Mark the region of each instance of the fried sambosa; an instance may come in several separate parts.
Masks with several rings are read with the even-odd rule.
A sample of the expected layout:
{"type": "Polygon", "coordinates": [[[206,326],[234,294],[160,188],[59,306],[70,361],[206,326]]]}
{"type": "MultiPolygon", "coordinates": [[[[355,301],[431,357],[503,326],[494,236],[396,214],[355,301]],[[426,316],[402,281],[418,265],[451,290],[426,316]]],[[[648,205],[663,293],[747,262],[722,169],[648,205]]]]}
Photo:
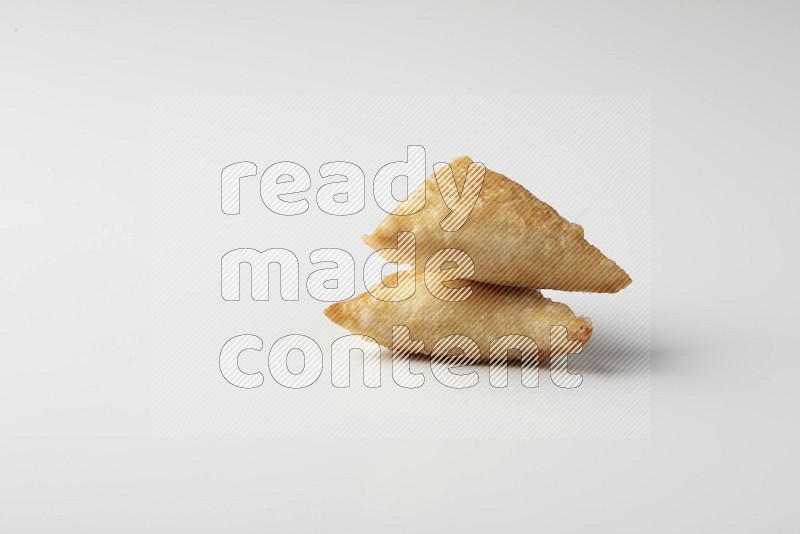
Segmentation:
{"type": "Polygon", "coordinates": [[[545,297],[537,290],[497,286],[471,281],[449,282],[471,287],[471,295],[464,301],[451,302],[435,298],[428,289],[423,275],[416,274],[414,295],[405,300],[397,301],[382,300],[397,282],[397,275],[387,277],[383,283],[371,287],[369,291],[350,300],[333,304],[325,310],[325,316],[354,334],[369,336],[385,347],[392,348],[393,326],[404,326],[410,329],[410,339],[424,341],[424,346],[420,353],[430,355],[437,342],[446,336],[459,335],[466,336],[477,342],[483,362],[488,360],[492,341],[509,336],[526,336],[534,341],[536,345],[523,342],[509,342],[507,337],[499,342],[500,348],[512,346],[522,350],[509,350],[508,359],[520,357],[523,351],[533,356],[537,347],[540,360],[550,356],[551,326],[564,326],[570,341],[588,342],[592,333],[591,321],[585,317],[578,317],[564,304],[555,302],[545,297]]]}
{"type": "Polygon", "coordinates": [[[402,204],[414,210],[425,204],[421,210],[404,215],[401,206],[384,219],[373,233],[363,237],[364,241],[376,251],[397,247],[398,232],[412,232],[416,237],[417,258],[426,258],[441,248],[455,248],[465,251],[475,262],[475,272],[471,279],[498,285],[586,292],[615,293],[629,285],[632,280],[618,265],[585,240],[582,227],[563,218],[549,205],[541,201],[519,184],[500,174],[473,163],[469,157],[461,157],[439,168],[402,204]],[[477,195],[477,200],[470,204],[469,194],[477,195]],[[464,202],[457,204],[460,196],[464,202]]]}

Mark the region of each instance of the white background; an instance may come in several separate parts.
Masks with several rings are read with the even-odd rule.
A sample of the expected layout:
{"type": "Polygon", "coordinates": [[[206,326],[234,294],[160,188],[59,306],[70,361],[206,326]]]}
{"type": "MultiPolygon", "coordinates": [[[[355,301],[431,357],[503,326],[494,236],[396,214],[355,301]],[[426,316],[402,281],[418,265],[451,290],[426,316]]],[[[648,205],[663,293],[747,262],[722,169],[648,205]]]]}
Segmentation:
{"type": "MultiPolygon", "coordinates": [[[[159,96],[154,100],[150,253],[153,436],[160,437],[249,437],[488,438],[589,437],[640,438],[649,436],[650,258],[649,98],[641,96],[366,96],[232,97],[159,96]],[[356,266],[356,293],[362,293],[378,279],[364,280],[363,267],[372,250],[361,240],[386,216],[373,197],[373,178],[380,167],[395,160],[405,160],[410,142],[425,146],[428,174],[435,163],[466,153],[499,172],[504,172],[556,207],[566,218],[584,225],[586,238],[625,268],[635,283],[616,295],[544,291],[546,296],[570,305],[575,313],[592,318],[594,338],[571,362],[570,371],[586,375],[579,389],[567,390],[555,386],[543,368],[538,390],[522,387],[518,364],[508,367],[509,387],[500,391],[489,384],[488,366],[478,367],[479,383],[472,390],[454,390],[439,384],[426,361],[413,362],[412,370],[427,376],[419,391],[409,391],[395,384],[388,352],[382,363],[382,385],[378,391],[364,387],[360,355],[352,359],[350,389],[343,391],[331,386],[330,344],[348,332],[327,319],[321,311],[331,304],[315,300],[306,289],[306,280],[314,269],[308,254],[319,248],[336,248],[350,252],[356,266]],[[300,292],[296,302],[280,298],[277,268],[272,267],[269,302],[250,299],[250,267],[242,269],[241,301],[223,301],[220,286],[221,256],[241,248],[290,250],[298,259],[300,292]],[[280,387],[271,376],[267,361],[271,346],[278,339],[295,333],[312,338],[322,350],[325,362],[322,376],[304,392],[280,387]],[[321,211],[315,197],[323,180],[317,171],[323,163],[340,159],[358,164],[365,173],[366,202],[360,213],[336,217],[321,211]],[[304,166],[311,175],[310,191],[292,196],[308,200],[307,212],[283,217],[267,209],[260,196],[260,177],[271,163],[288,159],[304,166]],[[219,355],[226,341],[243,333],[260,337],[264,350],[243,352],[238,362],[246,373],[262,372],[267,381],[255,391],[235,388],[221,377],[219,355]],[[240,179],[240,214],[227,216],[220,208],[220,172],[225,166],[246,158],[257,164],[256,176],[240,179]]],[[[295,373],[302,369],[302,356],[296,351],[287,358],[295,373]]],[[[417,269],[422,270],[428,257],[417,254],[417,269]]],[[[495,338],[514,331],[495,331],[495,338]]]]}
{"type": "Polygon", "coordinates": [[[797,361],[796,211],[798,164],[798,7],[791,2],[679,3],[451,3],[395,3],[380,9],[369,2],[307,5],[93,4],[2,4],[0,23],[1,92],[0,153],[4,174],[0,210],[3,251],[2,292],[3,372],[0,379],[0,530],[9,532],[172,531],[209,532],[222,530],[443,531],[791,532],[800,524],[795,500],[798,469],[797,361]],[[652,350],[650,439],[643,440],[162,440],[150,438],[149,298],[150,96],[161,93],[402,93],[651,94],[652,140],[652,350]]]}

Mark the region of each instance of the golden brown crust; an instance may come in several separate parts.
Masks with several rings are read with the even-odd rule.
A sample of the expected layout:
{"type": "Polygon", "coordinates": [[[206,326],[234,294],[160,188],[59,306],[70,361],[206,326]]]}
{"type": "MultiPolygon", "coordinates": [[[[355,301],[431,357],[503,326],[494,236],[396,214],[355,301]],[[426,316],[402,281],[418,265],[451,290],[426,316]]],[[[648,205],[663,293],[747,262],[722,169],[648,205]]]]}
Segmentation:
{"type": "MultiPolygon", "coordinates": [[[[414,295],[405,301],[389,302],[377,299],[369,293],[363,293],[350,300],[333,304],[324,311],[330,320],[354,333],[371,337],[386,347],[392,347],[392,326],[397,325],[408,326],[413,339],[424,340],[424,354],[429,354],[435,343],[443,337],[454,334],[465,335],[476,341],[481,350],[483,360],[488,360],[490,341],[506,335],[515,334],[527,336],[536,341],[541,359],[549,357],[550,326],[566,326],[569,339],[579,340],[585,344],[591,339],[592,325],[588,318],[578,317],[564,304],[552,301],[536,290],[495,286],[471,281],[472,295],[464,302],[447,302],[436,298],[428,291],[421,272],[415,277],[416,289],[414,295]]],[[[380,294],[380,285],[370,288],[373,293],[380,294]]],[[[387,285],[393,285],[395,281],[387,280],[387,285]]]]}
{"type": "MultiPolygon", "coordinates": [[[[415,233],[418,261],[426,259],[437,250],[444,248],[458,248],[469,254],[475,263],[474,280],[500,285],[559,290],[615,293],[630,284],[631,279],[618,265],[585,240],[582,227],[563,218],[550,206],[536,197],[519,184],[487,168],[482,190],[471,215],[460,229],[454,232],[445,232],[439,224],[450,212],[440,195],[435,175],[431,175],[411,196],[415,198],[425,195],[425,207],[419,212],[409,215],[387,215],[372,234],[362,238],[371,248],[378,250],[397,247],[397,233],[404,231],[415,233]]],[[[454,159],[450,164],[460,189],[472,160],[465,156],[454,159]]]]}

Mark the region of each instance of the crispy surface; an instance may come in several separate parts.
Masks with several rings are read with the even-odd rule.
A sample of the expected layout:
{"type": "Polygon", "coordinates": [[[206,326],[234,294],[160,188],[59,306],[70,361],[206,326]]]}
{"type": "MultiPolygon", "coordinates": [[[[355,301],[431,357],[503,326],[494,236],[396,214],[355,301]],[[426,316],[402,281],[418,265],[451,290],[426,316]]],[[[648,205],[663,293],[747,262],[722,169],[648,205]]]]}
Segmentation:
{"type": "MultiPolygon", "coordinates": [[[[424,184],[411,194],[416,199],[425,194],[425,208],[411,215],[388,215],[372,234],[363,237],[364,241],[375,250],[397,247],[397,233],[405,230],[416,235],[417,261],[424,261],[437,250],[444,248],[458,248],[468,253],[475,262],[475,273],[472,279],[498,285],[591,292],[615,293],[630,284],[631,279],[618,265],[584,239],[582,227],[563,218],[549,205],[541,201],[519,184],[500,174],[486,169],[485,181],[477,202],[468,220],[459,230],[452,232],[443,231],[439,223],[451,212],[442,199],[434,174],[427,178],[424,184]]],[[[463,188],[464,178],[472,159],[460,156],[450,163],[459,188],[463,188]]]]}
{"type": "MultiPolygon", "coordinates": [[[[416,278],[416,291],[411,298],[398,302],[388,302],[377,299],[369,293],[363,293],[350,300],[333,304],[325,310],[326,317],[355,334],[370,336],[386,348],[392,348],[392,325],[403,325],[409,327],[412,339],[424,340],[424,354],[429,354],[438,340],[453,333],[471,337],[480,346],[482,361],[488,360],[490,342],[505,335],[516,334],[530,337],[537,343],[541,360],[549,357],[550,325],[566,326],[570,339],[588,342],[593,331],[589,318],[575,316],[568,306],[548,299],[537,290],[503,287],[471,282],[472,294],[467,300],[460,302],[448,302],[437,299],[428,291],[422,274],[418,272],[416,278]]],[[[387,285],[394,285],[396,277],[387,277],[387,285]]],[[[370,289],[374,293],[380,295],[380,284],[370,289]]],[[[517,357],[518,353],[511,351],[509,358],[517,357]]]]}

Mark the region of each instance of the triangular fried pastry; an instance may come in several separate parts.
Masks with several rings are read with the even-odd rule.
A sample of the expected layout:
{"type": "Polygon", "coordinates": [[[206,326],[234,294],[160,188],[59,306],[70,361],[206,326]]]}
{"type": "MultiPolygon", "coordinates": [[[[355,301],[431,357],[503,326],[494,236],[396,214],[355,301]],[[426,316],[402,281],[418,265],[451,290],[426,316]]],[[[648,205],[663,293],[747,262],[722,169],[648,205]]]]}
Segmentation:
{"type": "Polygon", "coordinates": [[[384,278],[384,285],[378,284],[352,299],[331,305],[324,312],[329,319],[353,333],[371,337],[386,348],[393,348],[393,326],[408,327],[411,339],[424,341],[424,346],[418,353],[430,355],[439,340],[447,336],[459,335],[469,337],[477,343],[483,361],[487,361],[493,350],[512,348],[520,349],[508,351],[507,359],[515,359],[523,354],[536,355],[542,360],[550,356],[551,326],[564,326],[570,342],[588,343],[592,333],[591,321],[585,317],[578,317],[564,304],[555,302],[543,296],[538,290],[497,286],[471,281],[449,282],[450,285],[470,286],[471,294],[466,300],[452,302],[438,299],[426,288],[424,274],[416,273],[414,294],[406,300],[390,301],[377,298],[387,291],[385,286],[394,286],[397,281],[397,274],[384,278]],[[521,341],[527,338],[534,341],[535,345],[521,341]],[[503,338],[493,346],[492,342],[503,338]]]}
{"type": "Polygon", "coordinates": [[[417,261],[422,263],[436,251],[443,248],[455,248],[465,251],[474,260],[475,272],[471,279],[498,285],[586,292],[615,293],[629,285],[631,280],[623,269],[584,239],[583,227],[565,220],[552,207],[538,199],[521,185],[506,177],[483,167],[467,157],[453,159],[449,166],[442,165],[402,204],[420,207],[424,194],[424,207],[415,213],[403,216],[401,206],[383,220],[373,233],[362,238],[369,246],[378,251],[396,247],[399,232],[415,233],[417,261]],[[455,207],[452,199],[454,182],[458,188],[457,194],[466,198],[470,191],[480,190],[473,209],[469,201],[455,207]],[[483,176],[483,180],[469,180],[471,187],[464,188],[468,170],[471,176],[483,176]],[[440,191],[440,184],[451,200],[449,208],[440,191]]]}

